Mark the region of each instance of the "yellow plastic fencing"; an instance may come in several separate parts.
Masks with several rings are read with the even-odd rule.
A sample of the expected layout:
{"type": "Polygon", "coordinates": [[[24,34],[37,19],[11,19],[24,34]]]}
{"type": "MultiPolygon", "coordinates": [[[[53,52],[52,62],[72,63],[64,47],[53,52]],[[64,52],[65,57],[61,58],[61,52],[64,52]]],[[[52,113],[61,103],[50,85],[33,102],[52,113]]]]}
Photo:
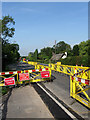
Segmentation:
{"type": "Polygon", "coordinates": [[[90,98],[89,94],[90,84],[90,79],[85,79],[79,78],[75,76],[70,76],[70,96],[74,98],[89,108],[90,108],[90,98]]]}
{"type": "Polygon", "coordinates": [[[90,69],[90,67],[81,67],[81,66],[57,65],[57,64],[49,64],[50,69],[51,68],[51,70],[57,71],[68,75],[73,76],[75,73],[80,73],[80,74],[78,74],[78,76],[77,77],[80,77],[85,79],[89,79],[90,78],[90,70],[89,70],[90,69]],[[89,70],[89,71],[88,71],[89,70]]]}
{"type": "MultiPolygon", "coordinates": [[[[0,76],[2,79],[2,81],[0,81],[0,86],[6,86],[5,83],[5,78],[10,78],[14,77],[15,81],[15,85],[20,84],[26,83],[37,82],[51,80],[51,69],[45,68],[44,69],[40,69],[30,70],[18,71],[14,71],[10,72],[12,71],[8,72],[0,72],[0,76]],[[29,79],[28,80],[24,80],[24,77],[22,82],[21,80],[20,82],[20,74],[24,75],[24,73],[28,73],[29,75],[29,79]],[[45,73],[44,76],[46,73],[46,77],[41,76],[44,75],[40,73],[45,73]],[[48,74],[49,77],[47,77],[48,74]]],[[[9,81],[10,83],[10,80],[9,81]]]]}
{"type": "Polygon", "coordinates": [[[89,92],[88,92],[90,89],[90,67],[75,66],[63,65],[62,66],[61,62],[57,62],[56,64],[51,64],[53,63],[48,64],[48,66],[44,65],[41,65],[35,62],[36,63],[30,62],[27,63],[30,64],[31,64],[35,66],[35,69],[49,68],[49,69],[60,72],[66,74],[70,76],[70,96],[74,98],[89,108],[90,108],[90,99],[89,92]]]}

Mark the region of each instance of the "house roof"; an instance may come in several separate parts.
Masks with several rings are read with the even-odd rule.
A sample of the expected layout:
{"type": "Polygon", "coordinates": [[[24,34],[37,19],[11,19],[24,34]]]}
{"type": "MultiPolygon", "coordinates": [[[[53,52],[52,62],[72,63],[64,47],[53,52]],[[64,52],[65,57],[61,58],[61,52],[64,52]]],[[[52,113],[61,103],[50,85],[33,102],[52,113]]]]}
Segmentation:
{"type": "Polygon", "coordinates": [[[58,60],[63,57],[64,54],[65,56],[65,53],[61,53],[57,54],[53,53],[53,55],[50,60],[58,60]]]}

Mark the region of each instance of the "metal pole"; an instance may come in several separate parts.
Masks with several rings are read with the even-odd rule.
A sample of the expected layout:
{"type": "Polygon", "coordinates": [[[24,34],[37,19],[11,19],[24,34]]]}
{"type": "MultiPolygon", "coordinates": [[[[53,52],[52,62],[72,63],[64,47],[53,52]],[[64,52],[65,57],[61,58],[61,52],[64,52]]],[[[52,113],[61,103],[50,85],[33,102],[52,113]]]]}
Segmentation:
{"type": "MultiPolygon", "coordinates": [[[[55,41],[55,55],[56,53],[56,39],[55,41]]],[[[56,59],[55,62],[56,64],[56,59]]]]}

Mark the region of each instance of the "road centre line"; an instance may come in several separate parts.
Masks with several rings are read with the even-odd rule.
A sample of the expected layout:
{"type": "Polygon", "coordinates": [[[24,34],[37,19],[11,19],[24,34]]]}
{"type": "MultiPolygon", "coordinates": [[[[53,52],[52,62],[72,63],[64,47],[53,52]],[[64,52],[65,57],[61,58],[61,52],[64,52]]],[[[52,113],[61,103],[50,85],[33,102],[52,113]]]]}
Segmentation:
{"type": "Polygon", "coordinates": [[[61,104],[52,96],[42,87],[38,82],[37,85],[45,92],[47,92],[45,93],[49,95],[49,97],[50,97],[63,109],[72,119],[79,120],[72,114],[61,104]]]}

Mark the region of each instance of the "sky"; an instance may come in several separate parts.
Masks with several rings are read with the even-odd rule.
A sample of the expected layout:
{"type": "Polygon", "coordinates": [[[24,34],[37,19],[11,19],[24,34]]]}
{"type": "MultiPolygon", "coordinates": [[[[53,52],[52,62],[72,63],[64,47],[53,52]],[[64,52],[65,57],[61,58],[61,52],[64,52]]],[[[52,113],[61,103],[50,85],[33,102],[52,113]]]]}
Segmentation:
{"type": "Polygon", "coordinates": [[[66,43],[71,45],[72,48],[74,44],[79,44],[80,42],[88,40],[88,2],[2,2],[2,16],[8,15],[8,14],[14,18],[15,22],[15,33],[12,39],[10,39],[10,41],[11,43],[17,41],[15,42],[19,44],[20,49],[19,51],[21,56],[27,56],[29,52],[34,52],[36,48],[40,53],[40,49],[44,48],[45,47],[52,47],[55,43],[55,39],[56,41],[56,43],[63,41],[66,43]]]}

